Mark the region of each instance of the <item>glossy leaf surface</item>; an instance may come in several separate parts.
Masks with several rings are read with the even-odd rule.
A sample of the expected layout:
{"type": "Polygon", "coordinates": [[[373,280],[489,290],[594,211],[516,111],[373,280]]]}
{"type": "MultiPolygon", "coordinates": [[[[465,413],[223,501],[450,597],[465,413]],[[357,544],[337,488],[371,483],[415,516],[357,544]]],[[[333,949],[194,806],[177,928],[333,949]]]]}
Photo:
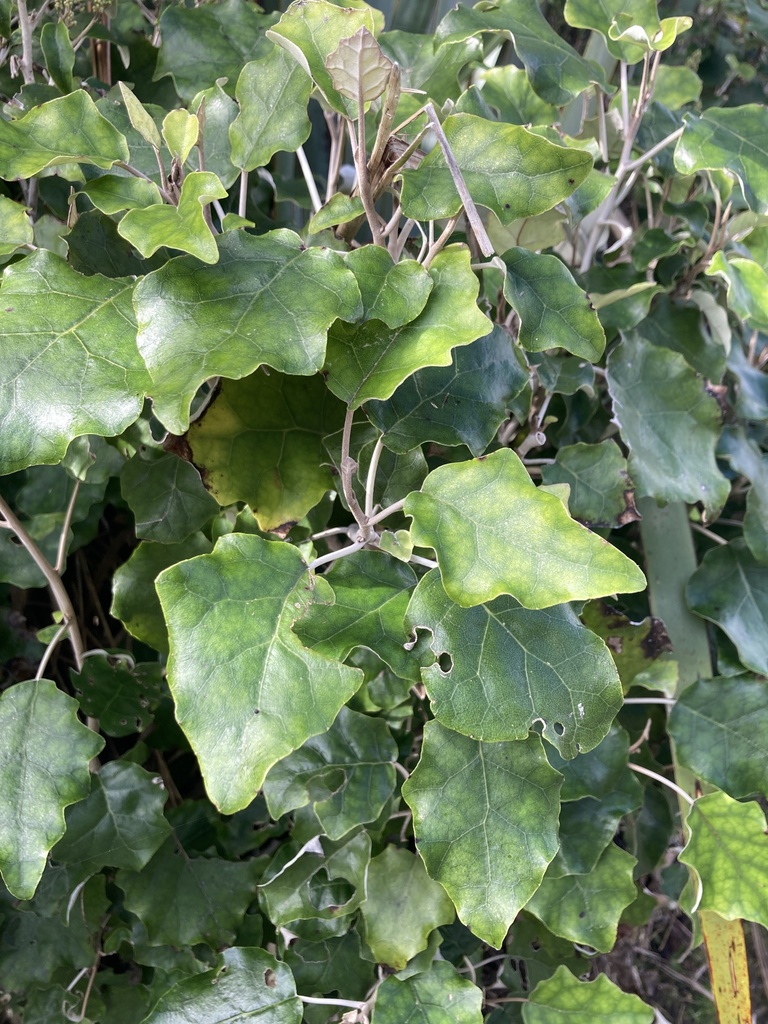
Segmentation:
{"type": "Polygon", "coordinates": [[[121,487],[123,495],[136,518],[136,534],[138,538],[165,544],[181,543],[206,524],[218,510],[218,504],[205,489],[198,472],[193,466],[174,455],[150,448],[146,448],[125,464],[121,474],[121,487]]]}

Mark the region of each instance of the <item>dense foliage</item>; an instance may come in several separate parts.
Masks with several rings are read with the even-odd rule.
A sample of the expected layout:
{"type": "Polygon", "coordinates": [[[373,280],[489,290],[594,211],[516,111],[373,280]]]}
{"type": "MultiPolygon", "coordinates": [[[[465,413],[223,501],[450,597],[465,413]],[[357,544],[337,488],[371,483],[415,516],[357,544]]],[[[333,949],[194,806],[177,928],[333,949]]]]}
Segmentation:
{"type": "Polygon", "coordinates": [[[0,548],[2,676],[0,723],[0,975],[7,1021],[123,1024],[357,1022],[580,1024],[715,1020],[752,1021],[743,920],[760,948],[768,917],[768,683],[768,119],[761,65],[768,14],[753,0],[660,17],[654,0],[572,0],[539,8],[535,0],[488,0],[462,5],[305,0],[283,5],[3,1],[0,142],[0,548]],[[704,942],[711,981],[678,962],[704,942]],[[674,1005],[665,1002],[664,975],[680,988],[674,1005]]]}

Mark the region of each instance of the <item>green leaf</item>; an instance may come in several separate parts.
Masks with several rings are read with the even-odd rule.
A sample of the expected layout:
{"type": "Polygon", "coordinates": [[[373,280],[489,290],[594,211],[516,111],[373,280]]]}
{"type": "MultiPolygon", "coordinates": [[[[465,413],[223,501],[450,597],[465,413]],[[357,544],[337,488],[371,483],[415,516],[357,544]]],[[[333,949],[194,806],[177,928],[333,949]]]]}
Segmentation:
{"type": "Polygon", "coordinates": [[[211,551],[213,544],[201,533],[196,533],[182,543],[165,545],[157,543],[140,543],[125,563],[117,568],[113,577],[113,601],[110,611],[113,616],[123,622],[129,633],[160,652],[168,652],[168,635],[159,600],[155,591],[154,582],[161,571],[179,562],[211,551]]]}
{"type": "Polygon", "coordinates": [[[635,684],[651,689],[660,689],[669,697],[675,692],[678,679],[677,663],[672,656],[673,648],[665,626],[661,619],[650,616],[639,622],[633,622],[625,615],[604,602],[594,601],[587,604],[582,611],[581,618],[585,625],[604,639],[611,652],[618,669],[625,693],[635,684]]]}
{"type": "Polygon", "coordinates": [[[558,116],[556,107],[542,100],[533,89],[527,74],[524,69],[511,65],[506,65],[488,69],[481,72],[478,79],[482,82],[482,99],[497,111],[501,121],[522,126],[537,125],[551,125],[556,121],[558,116]]]}
{"type": "Polygon", "coordinates": [[[262,866],[258,859],[231,862],[216,858],[191,858],[171,839],[167,840],[140,871],[121,869],[116,876],[116,883],[125,893],[125,909],[138,916],[148,932],[150,945],[192,945],[204,942],[215,948],[233,942],[237,927],[256,894],[256,885],[262,866]]]}
{"type": "Polygon", "coordinates": [[[431,877],[443,885],[456,907],[461,920],[486,943],[499,948],[513,919],[539,886],[547,866],[556,854],[560,776],[548,766],[539,736],[531,735],[523,742],[487,743],[459,735],[435,721],[426,723],[420,762],[403,787],[403,796],[413,812],[417,846],[431,877]]]}
{"type": "Polygon", "coordinates": [[[482,991],[469,981],[459,976],[453,965],[446,962],[434,962],[429,970],[402,981],[393,976],[386,978],[378,990],[371,1024],[402,1024],[407,1021],[411,1024],[482,1024],[482,991]]]}
{"type": "Polygon", "coordinates": [[[241,111],[230,127],[229,134],[232,146],[232,160],[235,165],[248,171],[265,166],[276,152],[293,152],[309,138],[311,126],[307,113],[307,106],[312,86],[311,80],[299,64],[281,47],[273,45],[268,55],[258,61],[251,61],[243,67],[237,82],[236,95],[241,111]]]}
{"type": "Polygon", "coordinates": [[[164,119],[162,127],[162,135],[167,147],[173,158],[178,160],[180,164],[184,164],[193,148],[197,143],[200,132],[200,124],[196,115],[180,108],[176,108],[168,113],[164,119]]]}
{"type": "Polygon", "coordinates": [[[70,679],[79,698],[82,713],[98,719],[101,730],[113,737],[126,736],[141,732],[152,722],[153,712],[164,694],[163,668],[157,661],[136,665],[126,658],[102,654],[93,654],[86,660],[80,673],[70,670],[70,679]]]}
{"type": "Polygon", "coordinates": [[[131,306],[132,280],[113,280],[96,275],[86,278],[71,270],[60,258],[42,250],[5,270],[0,297],[4,308],[2,334],[5,354],[0,376],[0,473],[10,473],[34,464],[60,462],[71,439],[87,433],[107,436],[119,433],[138,417],[149,378],[136,347],[135,322],[131,306]]]}
{"type": "Polygon", "coordinates": [[[372,9],[343,8],[324,0],[308,0],[300,5],[292,4],[267,34],[271,40],[287,50],[292,57],[314,81],[329,106],[340,114],[356,117],[356,102],[351,104],[335,86],[333,76],[329,70],[326,61],[337,48],[341,40],[347,40],[363,27],[373,34],[377,31],[372,9]]]}
{"type": "Polygon", "coordinates": [[[189,405],[199,386],[213,375],[240,379],[264,363],[283,373],[310,376],[323,366],[328,328],[338,316],[352,321],[361,314],[360,293],[354,277],[336,252],[316,247],[307,248],[298,235],[286,230],[277,230],[257,237],[234,231],[219,238],[219,260],[215,267],[205,268],[189,258],[175,259],[137,284],[135,299],[139,326],[138,345],[151,374],[156,415],[171,432],[181,435],[188,425],[189,405]]]}
{"type": "Polygon", "coordinates": [[[669,719],[669,732],[675,743],[676,756],[699,777],[738,799],[759,793],[768,796],[768,686],[765,681],[755,677],[701,679],[685,689],[673,707],[669,719]]]}
{"type": "Polygon", "coordinates": [[[215,85],[198,93],[192,102],[191,108],[197,113],[202,132],[202,155],[199,148],[192,151],[187,164],[194,169],[203,169],[200,165],[202,156],[205,170],[214,172],[227,190],[239,177],[240,171],[231,158],[230,128],[239,113],[238,105],[223,89],[219,80],[215,85]]]}
{"type": "Polygon", "coordinates": [[[542,735],[567,758],[596,746],[606,734],[623,701],[620,681],[609,652],[601,640],[581,625],[572,609],[566,604],[543,611],[529,611],[512,598],[502,596],[491,603],[469,608],[459,607],[447,597],[437,570],[432,570],[419,583],[408,608],[407,625],[413,631],[428,630],[436,663],[421,672],[435,718],[451,729],[482,741],[524,740],[535,722],[542,722],[542,735]]]}
{"type": "Polygon", "coordinates": [[[570,519],[559,499],[536,488],[518,457],[510,449],[502,449],[481,460],[445,465],[430,473],[421,490],[407,497],[404,512],[413,518],[412,534],[415,544],[435,548],[447,595],[465,608],[507,593],[527,607],[536,609],[615,592],[631,593],[645,588],[645,578],[637,565],[602,539],[570,519]]]}
{"type": "Polygon", "coordinates": [[[194,8],[170,7],[164,9],[159,24],[161,43],[157,57],[155,80],[171,74],[177,91],[184,101],[190,101],[202,89],[213,86],[219,79],[228,78],[232,90],[245,62],[260,58],[270,48],[264,33],[274,19],[262,13],[261,8],[241,0],[223,0],[223,2],[194,8]]]}
{"type": "Polygon", "coordinates": [[[371,420],[384,434],[384,442],[391,451],[406,453],[430,440],[446,446],[466,445],[476,457],[483,454],[506,417],[510,402],[528,383],[529,373],[506,331],[497,324],[490,333],[470,344],[453,349],[451,367],[424,368],[407,378],[386,402],[372,401],[365,406],[371,420]]]}
{"type": "Polygon", "coordinates": [[[206,490],[195,467],[177,456],[158,449],[142,446],[138,453],[125,464],[121,473],[121,492],[136,519],[136,534],[138,538],[165,544],[180,543],[202,528],[218,512],[218,504],[206,490]]]}
{"type": "Polygon", "coordinates": [[[768,926],[768,892],[764,883],[768,864],[768,849],[765,814],[757,802],[740,803],[724,793],[716,792],[698,798],[688,812],[685,825],[690,837],[678,860],[693,868],[698,876],[702,891],[699,909],[713,911],[727,920],[744,919],[768,926]]]}
{"type": "Polygon", "coordinates": [[[294,980],[289,968],[262,949],[233,947],[222,951],[222,966],[205,973],[182,979],[163,995],[144,1019],[143,1024],[209,1024],[227,1024],[232,1021],[267,1021],[271,1024],[300,1024],[302,1017],[302,1005],[297,998],[294,980]]]}
{"type": "Polygon", "coordinates": [[[284,952],[284,962],[292,969],[298,991],[303,994],[338,991],[344,993],[346,998],[363,1000],[377,978],[374,964],[361,958],[360,938],[354,929],[336,938],[332,937],[314,941],[299,937],[284,952]]]}
{"type": "Polygon", "coordinates": [[[273,766],[264,782],[264,793],[271,816],[277,819],[293,810],[311,804],[324,831],[332,840],[339,840],[358,824],[376,820],[395,788],[395,763],[398,751],[386,722],[343,708],[330,729],[324,734],[311,738],[299,749],[273,766]]]}
{"type": "Polygon", "coordinates": [[[553,465],[542,466],[542,479],[545,484],[566,483],[570,486],[569,510],[571,515],[593,528],[613,528],[622,526],[639,518],[634,499],[634,488],[627,472],[627,463],[615,441],[609,439],[597,444],[577,444],[559,448],[553,465]]]}
{"type": "Polygon", "coordinates": [[[323,443],[325,435],[342,428],[344,407],[329,393],[321,377],[292,377],[259,371],[241,381],[223,381],[218,394],[202,415],[192,423],[186,436],[195,464],[203,474],[207,488],[222,506],[243,500],[250,505],[262,530],[269,531],[303,518],[334,486],[323,443]]]}
{"type": "Polygon", "coordinates": [[[0,196],[0,256],[7,256],[17,251],[20,246],[32,246],[34,235],[27,208],[20,203],[15,202],[4,196],[0,196]]]}
{"type": "Polygon", "coordinates": [[[8,179],[32,177],[46,168],[85,162],[108,170],[116,161],[129,161],[129,150],[124,136],[102,116],[88,93],[80,88],[66,96],[55,99],[33,108],[22,118],[12,121],[0,120],[0,177],[8,179]]]}
{"type": "Polygon", "coordinates": [[[748,477],[753,484],[746,498],[746,512],[743,519],[744,529],[744,538],[755,559],[763,564],[768,564],[768,456],[764,455],[756,443],[748,439],[742,430],[731,429],[723,432],[719,454],[727,457],[735,471],[748,477]]]}
{"type": "MultiPolygon", "coordinates": [[[[379,41],[386,54],[401,67],[401,80],[403,88],[414,91],[418,90],[441,106],[448,100],[455,101],[461,92],[458,76],[467,65],[475,65],[482,60],[482,44],[479,38],[461,38],[453,41],[443,42],[434,33],[420,34],[396,30],[381,34],[379,41]]],[[[408,108],[409,113],[415,112],[423,101],[415,102],[419,98],[418,93],[412,98],[413,106],[408,108]]],[[[402,96],[400,110],[404,109],[402,96]]]]}
{"type": "Polygon", "coordinates": [[[153,182],[127,175],[105,174],[96,178],[82,186],[80,191],[88,197],[96,208],[109,215],[115,214],[124,210],[139,209],[162,204],[162,199],[159,189],[153,182]]]}
{"type": "Polygon", "coordinates": [[[742,538],[725,545],[719,546],[708,551],[688,582],[686,596],[690,608],[699,615],[716,623],[730,638],[737,647],[741,661],[748,668],[761,675],[768,675],[768,647],[765,642],[768,628],[768,568],[757,562],[742,538]]]}
{"type": "Polygon", "coordinates": [[[650,345],[637,334],[626,337],[610,354],[607,365],[608,383],[614,407],[614,418],[619,423],[622,437],[630,451],[628,469],[639,496],[650,496],[662,501],[702,502],[710,519],[715,518],[727,499],[730,485],[715,464],[715,451],[721,427],[719,405],[681,355],[650,345]]]}
{"type": "Polygon", "coordinates": [[[656,0],[566,0],[564,15],[567,22],[577,28],[597,30],[603,36],[609,53],[617,60],[623,60],[631,64],[637,63],[647,54],[668,49],[675,41],[678,35],[688,30],[692,24],[691,17],[676,17],[659,20],[656,0]]]}
{"type": "Polygon", "coordinates": [[[702,318],[700,308],[690,305],[686,306],[673,302],[665,295],[660,295],[655,301],[652,315],[644,319],[634,328],[624,332],[624,337],[639,338],[652,344],[681,354],[695,371],[712,381],[717,382],[722,378],[725,367],[725,350],[720,344],[705,337],[702,330],[702,318]]]}
{"type": "Polygon", "coordinates": [[[361,95],[365,111],[370,102],[378,98],[386,89],[393,63],[389,58],[385,57],[379,45],[369,30],[364,25],[353,34],[341,40],[335,50],[327,56],[324,63],[336,91],[342,96],[353,101],[355,114],[359,117],[358,98],[361,95]]]}
{"type": "Polygon", "coordinates": [[[740,257],[732,257],[728,259],[722,251],[718,251],[713,256],[705,272],[709,276],[718,276],[725,279],[728,297],[728,305],[740,319],[745,321],[748,326],[760,330],[768,330],[768,298],[766,294],[768,287],[768,274],[762,266],[753,260],[740,257]]]}
{"type": "Polygon", "coordinates": [[[559,830],[560,834],[560,849],[548,872],[548,877],[586,874],[594,869],[603,852],[616,835],[621,819],[628,813],[641,807],[643,802],[643,789],[628,768],[619,777],[617,786],[606,796],[601,799],[588,797],[563,803],[560,810],[559,830]]]}
{"type": "MultiPolygon", "coordinates": [[[[176,706],[176,716],[195,751],[210,798],[223,813],[232,813],[250,804],[270,767],[312,736],[327,731],[340,709],[361,684],[361,673],[303,648],[290,626],[316,598],[299,552],[288,545],[242,534],[222,536],[213,552],[170,567],[155,581],[170,635],[169,682],[176,706]]],[[[320,579],[313,585],[324,597],[320,579]]]]}
{"type": "Polygon", "coordinates": [[[364,206],[360,197],[350,197],[343,193],[335,193],[331,198],[310,220],[307,226],[309,232],[318,233],[326,229],[350,222],[364,215],[364,206]]]}
{"type": "Polygon", "coordinates": [[[304,645],[328,657],[343,661],[353,649],[362,646],[374,651],[398,676],[415,682],[419,681],[418,661],[404,647],[406,636],[404,619],[411,592],[417,583],[416,575],[408,564],[379,551],[359,551],[339,560],[324,577],[334,592],[332,603],[315,605],[296,623],[294,630],[304,645]]]}
{"type": "Polygon", "coordinates": [[[577,979],[566,966],[560,965],[552,977],[541,981],[531,993],[522,1010],[524,1024],[606,1024],[651,1024],[656,1018],[654,1010],[648,1006],[636,995],[623,992],[604,974],[599,974],[593,981],[583,982],[577,979]]]}
{"type": "Polygon", "coordinates": [[[365,923],[365,938],[376,960],[396,970],[402,970],[411,958],[427,947],[429,935],[433,929],[452,922],[455,915],[453,904],[441,885],[429,878],[421,860],[407,850],[387,846],[383,852],[371,860],[368,873],[368,896],[360,909],[365,923]]]}
{"type": "Polygon", "coordinates": [[[118,83],[124,105],[132,126],[142,137],[147,143],[159,152],[162,148],[162,139],[154,120],[151,115],[126,84],[122,81],[118,83]]]}
{"type": "MultiPolygon", "coordinates": [[[[470,114],[454,114],[446,118],[443,128],[473,201],[492,210],[503,224],[548,211],[572,193],[587,176],[592,167],[592,157],[585,151],[557,146],[519,126],[494,123],[470,114]]],[[[428,221],[454,216],[460,212],[462,204],[440,146],[436,146],[417,168],[402,171],[402,210],[407,217],[428,221]]]]}
{"type": "Polygon", "coordinates": [[[345,255],[345,262],[355,275],[362,296],[364,311],[363,320],[381,320],[391,329],[400,328],[414,320],[422,313],[435,284],[435,280],[416,260],[405,259],[396,264],[386,249],[375,245],[364,245],[345,255]]]}
{"type": "Polygon", "coordinates": [[[583,800],[590,797],[599,800],[610,798],[615,791],[626,792],[631,786],[628,780],[632,780],[637,796],[641,793],[640,785],[627,767],[629,743],[629,736],[623,728],[614,724],[604,739],[591,751],[582,753],[570,760],[565,760],[555,750],[548,748],[547,753],[551,765],[564,776],[561,799],[566,802],[583,800]]]}
{"type": "Polygon", "coordinates": [[[89,784],[88,764],[102,749],[104,740],[80,723],[77,717],[78,703],[63,693],[50,680],[40,679],[9,686],[0,697],[0,801],[0,868],[5,885],[16,899],[31,900],[45,867],[47,854],[65,832],[64,808],[87,796],[89,784]]]}
{"type": "Polygon", "coordinates": [[[74,84],[72,72],[75,64],[75,54],[71,43],[67,26],[63,20],[58,20],[43,25],[40,35],[40,44],[44,57],[47,70],[53,82],[62,93],[70,93],[74,88],[74,84]]]}
{"type": "Polygon", "coordinates": [[[208,264],[216,263],[219,256],[215,238],[206,222],[204,209],[212,200],[225,198],[228,193],[214,173],[196,171],[185,175],[177,207],[166,205],[155,205],[142,209],[131,209],[118,224],[118,232],[136,248],[146,259],[163,246],[187,252],[208,264]]]}
{"type": "Polygon", "coordinates": [[[53,860],[74,865],[79,873],[86,875],[99,870],[105,865],[139,871],[145,866],[170,834],[170,827],[162,812],[167,796],[158,776],[152,776],[137,765],[113,760],[91,778],[91,793],[67,812],[67,832],[53,850],[53,860]]]}
{"type": "Polygon", "coordinates": [[[685,130],[677,143],[674,153],[675,168],[682,174],[689,175],[701,170],[726,170],[736,177],[748,206],[757,213],[768,213],[768,109],[759,103],[744,106],[723,108],[711,107],[699,115],[688,113],[684,119],[685,130]]]}
{"type": "Polygon", "coordinates": [[[326,364],[328,388],[352,408],[356,408],[372,398],[387,399],[408,376],[425,366],[449,365],[451,348],[467,344],[488,333],[493,325],[475,304],[479,289],[478,279],[471,270],[469,250],[463,245],[451,245],[438,254],[428,270],[434,284],[423,311],[414,320],[392,331],[382,320],[372,320],[353,326],[337,322],[329,331],[326,364]]]}
{"type": "Polygon", "coordinates": [[[504,284],[504,296],[520,317],[519,344],[528,351],[541,351],[559,347],[593,362],[599,360],[605,348],[605,334],[588,296],[576,283],[567,267],[556,256],[537,254],[521,248],[511,248],[501,256],[507,268],[504,284]]]}
{"type": "Polygon", "coordinates": [[[516,51],[526,70],[534,90],[546,101],[556,106],[563,106],[594,84],[605,87],[605,74],[597,63],[584,59],[549,25],[536,0],[498,0],[484,11],[479,4],[471,9],[462,5],[450,12],[439,25],[438,39],[467,38],[479,31],[500,31],[511,37],[516,51]]]}
{"type": "Polygon", "coordinates": [[[603,852],[594,868],[587,874],[558,877],[547,876],[526,906],[526,910],[533,914],[555,934],[602,952],[609,952],[616,942],[617,928],[622,912],[636,898],[637,890],[633,880],[635,859],[611,842],[603,852]]]}
{"type": "Polygon", "coordinates": [[[327,837],[316,837],[306,846],[296,851],[295,844],[283,844],[278,850],[260,884],[260,899],[270,920],[276,928],[306,920],[328,922],[336,934],[349,929],[349,921],[343,921],[357,910],[366,897],[367,873],[370,860],[371,839],[367,832],[362,831],[339,842],[331,842],[327,837]]]}

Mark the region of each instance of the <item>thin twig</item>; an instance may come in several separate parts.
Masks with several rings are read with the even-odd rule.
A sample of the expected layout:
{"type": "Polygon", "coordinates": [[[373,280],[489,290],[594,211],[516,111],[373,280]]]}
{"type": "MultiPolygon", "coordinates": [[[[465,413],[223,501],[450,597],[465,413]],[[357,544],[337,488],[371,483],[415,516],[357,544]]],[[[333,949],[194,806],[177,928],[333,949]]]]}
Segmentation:
{"type": "Polygon", "coordinates": [[[367,522],[373,514],[374,508],[374,496],[376,477],[380,458],[384,447],[383,434],[378,438],[372,453],[366,480],[365,499],[365,515],[367,522]]]}
{"type": "Polygon", "coordinates": [[[350,456],[351,433],[354,417],[354,412],[353,408],[347,408],[342,435],[342,441],[340,465],[340,471],[343,493],[350,511],[354,517],[360,529],[363,539],[367,539],[369,535],[368,527],[369,523],[360,506],[353,484],[353,476],[358,464],[350,456]]]}
{"type": "Polygon", "coordinates": [[[461,214],[457,214],[449,220],[443,231],[436,241],[432,243],[422,265],[424,269],[428,269],[434,259],[445,245],[455,229],[457,223],[460,218],[461,214]]]}
{"type": "Polygon", "coordinates": [[[385,519],[389,516],[399,511],[404,507],[405,499],[401,499],[382,510],[368,519],[368,525],[373,526],[385,519]]]}
{"type": "Polygon", "coordinates": [[[57,573],[61,574],[65,567],[66,561],[68,534],[70,529],[77,499],[81,484],[80,480],[76,478],[72,495],[69,502],[62,527],[58,548],[56,563],[54,568],[57,573]]]}
{"type": "Polygon", "coordinates": [[[351,120],[348,124],[350,135],[353,145],[353,150],[357,174],[357,187],[366,215],[375,245],[383,245],[380,221],[376,212],[368,172],[365,127],[364,95],[363,76],[359,74],[357,82],[357,136],[355,144],[355,133],[351,120]]]}
{"type": "Polygon", "coordinates": [[[357,541],[338,550],[329,553],[314,560],[308,565],[308,569],[313,571],[322,566],[349,555],[364,548],[366,545],[367,541],[357,541]]]}
{"type": "MultiPolygon", "coordinates": [[[[123,161],[115,161],[115,165],[121,168],[132,175],[155,184],[148,175],[131,165],[123,161]]],[[[163,188],[158,186],[160,192],[165,202],[171,205],[175,205],[169,193],[163,188]]]]}
{"type": "Polygon", "coordinates": [[[302,145],[296,149],[296,154],[307,188],[312,205],[313,211],[315,214],[322,208],[322,204],[314,177],[302,145]]]}
{"type": "Polygon", "coordinates": [[[43,679],[46,668],[55,648],[64,635],[69,629],[69,623],[64,622],[59,627],[51,640],[48,644],[39,665],[35,676],[35,680],[43,679]]]}
{"type": "Polygon", "coordinates": [[[401,79],[401,72],[398,64],[393,62],[388,80],[377,134],[371,154],[369,166],[374,172],[381,160],[389,139],[400,97],[401,79]]]}
{"type": "Polygon", "coordinates": [[[679,796],[687,802],[690,806],[694,805],[695,801],[685,790],[656,772],[631,762],[628,762],[628,767],[635,772],[643,774],[659,782],[672,790],[679,796]]]}
{"type": "Polygon", "coordinates": [[[248,192],[248,171],[243,169],[240,176],[239,186],[238,215],[245,220],[246,215],[248,192]]]}

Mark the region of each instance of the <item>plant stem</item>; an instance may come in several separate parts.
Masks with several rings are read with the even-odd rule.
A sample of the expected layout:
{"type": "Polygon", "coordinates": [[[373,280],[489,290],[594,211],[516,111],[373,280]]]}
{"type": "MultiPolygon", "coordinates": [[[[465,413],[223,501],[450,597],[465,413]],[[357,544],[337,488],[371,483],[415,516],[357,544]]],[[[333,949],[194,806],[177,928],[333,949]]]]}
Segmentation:
{"type": "Polygon", "coordinates": [[[84,646],[72,603],[60,576],[49,562],[39,547],[2,497],[0,497],[0,511],[7,525],[16,535],[44,576],[66,625],[78,672],[82,670],[84,646]]]}
{"type": "Polygon", "coordinates": [[[71,525],[75,507],[81,484],[80,480],[76,478],[72,495],[69,502],[62,527],[57,554],[56,564],[54,568],[56,573],[61,574],[66,566],[67,541],[68,535],[71,525]]]}
{"type": "Polygon", "coordinates": [[[387,507],[368,519],[368,525],[373,526],[385,519],[389,516],[399,511],[404,507],[405,499],[401,499],[387,507]]]}
{"type": "Polygon", "coordinates": [[[383,240],[381,232],[381,224],[376,211],[369,178],[366,145],[363,80],[362,75],[358,75],[357,86],[357,136],[355,144],[354,128],[350,120],[349,127],[352,142],[357,175],[358,189],[363,205],[375,245],[383,245],[383,240]]]}
{"type": "Polygon", "coordinates": [[[423,262],[423,267],[428,270],[433,260],[443,248],[453,232],[460,217],[459,213],[449,220],[443,231],[436,241],[431,245],[423,262]]]}
{"type": "Polygon", "coordinates": [[[310,166],[302,145],[296,149],[296,155],[305,181],[312,205],[315,214],[321,209],[322,204],[316,184],[310,166]]]}
{"type": "Polygon", "coordinates": [[[365,503],[365,513],[366,521],[370,521],[374,508],[374,496],[376,477],[381,454],[384,446],[383,441],[383,435],[380,435],[377,441],[371,456],[366,482],[365,503]]]}
{"type": "Polygon", "coordinates": [[[374,145],[371,154],[369,166],[374,173],[380,163],[390,136],[400,96],[401,80],[401,72],[398,63],[393,63],[387,84],[384,101],[381,112],[381,116],[374,145]]]}
{"type": "Polygon", "coordinates": [[[22,55],[18,66],[25,84],[33,84],[35,80],[33,61],[33,31],[39,16],[43,11],[30,16],[26,0],[17,0],[18,20],[22,46],[22,55]]]}
{"type": "Polygon", "coordinates": [[[338,550],[331,552],[312,561],[308,566],[308,570],[315,570],[321,566],[332,562],[362,549],[366,546],[367,541],[357,541],[338,550]]]}
{"type": "Polygon", "coordinates": [[[673,791],[691,806],[696,802],[683,788],[665,778],[661,775],[649,769],[628,761],[628,768],[634,771],[645,775],[661,783],[673,791]]]}
{"type": "Polygon", "coordinates": [[[370,534],[369,523],[360,506],[353,484],[353,475],[358,465],[350,456],[351,433],[354,417],[354,410],[348,407],[345,417],[342,438],[340,469],[343,493],[348,506],[360,529],[361,539],[367,540],[370,534]]]}
{"type": "Polygon", "coordinates": [[[39,664],[35,677],[36,681],[42,679],[53,652],[61,639],[68,631],[70,627],[68,623],[64,622],[60,626],[47,646],[43,656],[39,664]]]}
{"type": "Polygon", "coordinates": [[[238,215],[242,218],[246,217],[248,190],[248,171],[243,169],[240,176],[239,187],[238,210],[238,215]]]}

